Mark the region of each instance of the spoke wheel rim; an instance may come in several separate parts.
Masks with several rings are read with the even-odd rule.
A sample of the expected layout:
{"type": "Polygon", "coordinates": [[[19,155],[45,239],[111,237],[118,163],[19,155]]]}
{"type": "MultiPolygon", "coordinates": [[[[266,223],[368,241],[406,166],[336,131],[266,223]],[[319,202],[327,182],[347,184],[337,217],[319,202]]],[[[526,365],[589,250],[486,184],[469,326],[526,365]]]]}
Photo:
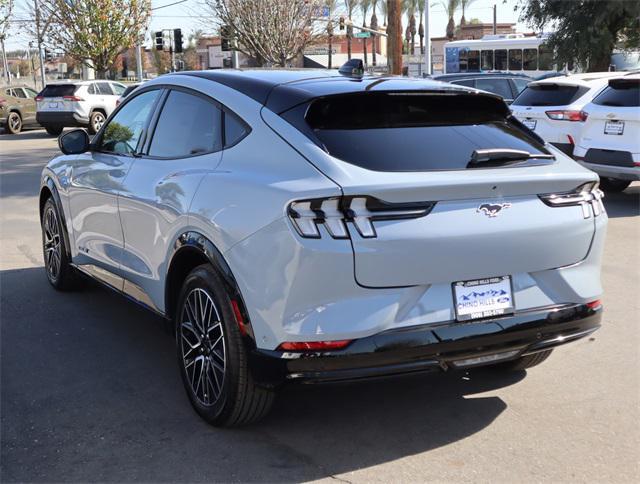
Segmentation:
{"type": "Polygon", "coordinates": [[[11,131],[15,131],[19,130],[21,124],[20,117],[16,114],[14,113],[13,112],[9,118],[9,124],[11,131]]]}
{"type": "Polygon", "coordinates": [[[195,398],[204,406],[212,406],[218,401],[222,393],[226,371],[226,350],[223,327],[219,312],[211,296],[203,289],[195,288],[187,295],[182,311],[178,337],[181,350],[182,363],[187,381],[195,398]]]}
{"type": "Polygon", "coordinates": [[[45,265],[49,276],[54,280],[58,278],[61,266],[61,243],[60,230],[56,213],[52,208],[48,208],[44,216],[43,223],[44,247],[45,265]]]}
{"type": "Polygon", "coordinates": [[[100,113],[94,115],[94,130],[97,131],[100,129],[104,122],[104,115],[103,117],[100,113]]]}

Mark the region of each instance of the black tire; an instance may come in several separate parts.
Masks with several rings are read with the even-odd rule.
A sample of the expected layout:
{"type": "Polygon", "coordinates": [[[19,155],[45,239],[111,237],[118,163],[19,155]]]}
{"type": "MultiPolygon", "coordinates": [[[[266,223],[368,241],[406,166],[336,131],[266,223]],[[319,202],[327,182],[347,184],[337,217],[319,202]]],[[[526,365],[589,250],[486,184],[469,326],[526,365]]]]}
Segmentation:
{"type": "Polygon", "coordinates": [[[183,283],[174,320],[176,331],[177,358],[185,389],[193,407],[204,420],[215,426],[236,426],[258,421],[270,411],[274,400],[274,390],[255,385],[248,367],[248,355],[235,319],[229,296],[221,280],[212,267],[206,264],[192,270],[183,283]],[[201,317],[203,307],[205,316],[201,317]]]}
{"type": "Polygon", "coordinates": [[[106,116],[103,112],[99,111],[93,111],[90,116],[88,131],[90,134],[95,135],[99,130],[106,120],[106,116]]]}
{"type": "Polygon", "coordinates": [[[600,186],[604,191],[609,192],[621,192],[625,190],[631,183],[631,181],[625,180],[616,179],[606,177],[608,178],[600,178],[600,186]]]}
{"type": "Polygon", "coordinates": [[[68,248],[66,244],[59,212],[53,199],[49,198],[45,203],[43,210],[41,223],[42,235],[43,254],[45,266],[45,272],[50,283],[56,290],[69,290],[75,287],[77,280],[77,275],[74,268],[70,264],[68,253],[68,248]]]}
{"type": "Polygon", "coordinates": [[[62,132],[64,128],[65,127],[59,126],[44,126],[45,129],[48,134],[54,136],[59,136],[62,132]]]}
{"type": "Polygon", "coordinates": [[[497,364],[495,367],[502,370],[513,371],[520,371],[537,366],[546,360],[551,354],[553,350],[547,350],[524,356],[514,360],[497,364]]]}
{"type": "Polygon", "coordinates": [[[19,134],[22,129],[22,118],[18,112],[13,111],[9,113],[7,117],[6,124],[6,129],[8,133],[13,134],[19,134]]]}

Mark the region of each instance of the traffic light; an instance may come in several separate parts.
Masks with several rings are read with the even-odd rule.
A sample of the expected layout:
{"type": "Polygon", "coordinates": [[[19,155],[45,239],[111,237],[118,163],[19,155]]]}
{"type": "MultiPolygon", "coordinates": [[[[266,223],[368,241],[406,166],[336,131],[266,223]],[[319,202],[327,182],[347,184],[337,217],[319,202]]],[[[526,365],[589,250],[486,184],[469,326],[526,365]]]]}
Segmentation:
{"type": "Polygon", "coordinates": [[[181,29],[178,28],[173,30],[174,40],[174,49],[176,53],[180,53],[183,52],[183,43],[181,29]]]}
{"type": "Polygon", "coordinates": [[[341,16],[339,20],[339,30],[344,30],[345,28],[345,18],[341,16]]]}
{"type": "Polygon", "coordinates": [[[53,60],[53,52],[45,48],[44,51],[44,55],[45,61],[47,61],[48,62],[53,60]]]}
{"type": "Polygon", "coordinates": [[[155,44],[156,50],[164,50],[164,36],[162,31],[157,31],[159,32],[155,32],[155,44]]]}
{"type": "Polygon", "coordinates": [[[231,50],[230,45],[230,36],[231,30],[229,26],[225,25],[224,25],[220,27],[221,45],[221,50],[224,51],[229,51],[231,50]]]}

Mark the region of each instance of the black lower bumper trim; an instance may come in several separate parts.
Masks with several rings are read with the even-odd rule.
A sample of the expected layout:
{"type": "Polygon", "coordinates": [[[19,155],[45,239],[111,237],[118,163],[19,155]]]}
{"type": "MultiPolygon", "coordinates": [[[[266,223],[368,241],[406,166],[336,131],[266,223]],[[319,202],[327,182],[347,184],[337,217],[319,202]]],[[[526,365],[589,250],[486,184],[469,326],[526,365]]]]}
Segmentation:
{"type": "Polygon", "coordinates": [[[84,118],[74,112],[66,111],[62,111],[58,112],[54,111],[48,112],[46,111],[36,112],[36,119],[39,124],[43,125],[53,126],[76,127],[89,126],[89,118],[84,118]]]}
{"type": "Polygon", "coordinates": [[[305,353],[292,353],[254,349],[250,354],[252,373],[257,382],[267,385],[277,385],[285,381],[297,381],[305,383],[313,383],[352,380],[452,368],[457,361],[510,352],[513,358],[559,346],[590,335],[600,327],[602,308],[590,308],[587,304],[557,306],[519,313],[510,316],[475,322],[452,322],[391,330],[357,340],[345,349],[333,351],[305,353]]]}

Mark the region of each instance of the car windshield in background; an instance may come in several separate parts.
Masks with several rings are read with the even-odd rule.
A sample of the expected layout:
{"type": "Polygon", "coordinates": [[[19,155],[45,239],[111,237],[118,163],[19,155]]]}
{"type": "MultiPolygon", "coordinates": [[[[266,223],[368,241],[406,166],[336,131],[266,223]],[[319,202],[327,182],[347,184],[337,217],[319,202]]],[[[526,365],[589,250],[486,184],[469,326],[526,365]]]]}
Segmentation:
{"type": "Polygon", "coordinates": [[[73,95],[77,88],[77,86],[72,84],[67,84],[59,85],[51,84],[46,86],[42,92],[39,95],[43,97],[60,97],[73,95]]]}
{"type": "MultiPolygon", "coordinates": [[[[409,93],[389,93],[385,94],[361,94],[334,96],[317,100],[310,105],[305,120],[329,153],[339,159],[370,170],[395,172],[410,171],[458,170],[467,168],[475,150],[482,149],[505,149],[520,150],[535,154],[549,154],[542,145],[506,120],[505,104],[493,97],[473,95],[436,95],[409,93]]],[[[522,164],[537,163],[533,160],[522,164]]]]}
{"type": "Polygon", "coordinates": [[[555,84],[538,84],[536,85],[530,85],[520,93],[520,95],[514,100],[513,105],[534,106],[559,106],[568,105],[574,102],[590,90],[586,87],[555,84]]]}
{"type": "Polygon", "coordinates": [[[640,80],[635,80],[621,80],[611,81],[608,87],[594,99],[593,103],[598,105],[620,107],[640,107],[640,80]]]}

